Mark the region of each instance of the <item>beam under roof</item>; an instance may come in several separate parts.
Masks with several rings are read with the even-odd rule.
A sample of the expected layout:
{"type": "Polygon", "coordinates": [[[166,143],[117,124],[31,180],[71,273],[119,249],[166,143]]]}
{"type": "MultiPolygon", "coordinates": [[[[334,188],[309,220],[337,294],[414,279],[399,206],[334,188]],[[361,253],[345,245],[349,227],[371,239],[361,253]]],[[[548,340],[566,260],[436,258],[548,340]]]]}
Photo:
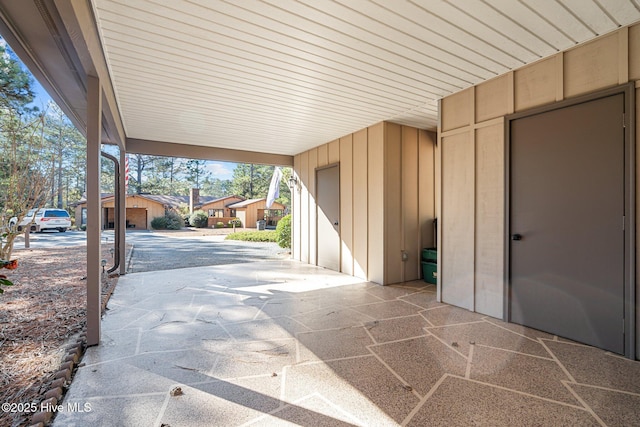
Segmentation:
{"type": "Polygon", "coordinates": [[[293,166],[293,156],[231,149],[184,144],[179,144],[157,141],[127,138],[126,142],[127,152],[131,153],[173,157],[182,157],[208,160],[212,159],[240,163],[247,163],[283,166],[293,166]]]}

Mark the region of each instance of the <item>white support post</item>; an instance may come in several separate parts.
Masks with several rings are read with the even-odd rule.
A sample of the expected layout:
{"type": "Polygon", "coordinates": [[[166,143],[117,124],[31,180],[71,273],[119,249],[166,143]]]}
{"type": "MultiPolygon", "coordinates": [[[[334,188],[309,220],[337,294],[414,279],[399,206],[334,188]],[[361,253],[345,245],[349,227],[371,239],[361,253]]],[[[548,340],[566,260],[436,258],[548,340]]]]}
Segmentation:
{"type": "Polygon", "coordinates": [[[87,76],[87,148],[86,169],[87,173],[86,186],[87,210],[87,300],[87,346],[99,345],[100,340],[101,296],[101,192],[100,183],[102,112],[102,92],[100,81],[97,77],[87,76]]]}

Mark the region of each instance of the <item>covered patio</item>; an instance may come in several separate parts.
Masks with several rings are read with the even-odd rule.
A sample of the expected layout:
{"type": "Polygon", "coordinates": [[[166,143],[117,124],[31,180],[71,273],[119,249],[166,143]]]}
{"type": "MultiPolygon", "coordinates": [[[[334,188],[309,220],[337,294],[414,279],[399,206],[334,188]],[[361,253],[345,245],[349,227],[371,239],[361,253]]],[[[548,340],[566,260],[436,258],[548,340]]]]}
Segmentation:
{"type": "MultiPolygon", "coordinates": [[[[402,1],[366,0],[232,1],[0,0],[0,32],[87,139],[87,352],[64,403],[90,403],[91,412],[58,413],[56,425],[218,425],[268,424],[339,425],[470,425],[632,425],[640,423],[640,368],[637,361],[640,338],[637,235],[638,135],[636,131],[640,99],[640,5],[637,0],[540,1],[402,1]],[[292,262],[246,264],[242,272],[224,266],[123,275],[104,320],[100,320],[101,144],[118,145],[122,164],[128,153],[292,166],[292,262]],[[601,141],[621,149],[608,171],[626,171],[604,191],[589,193],[587,213],[609,204],[603,194],[620,195],[615,212],[580,229],[565,215],[584,245],[531,216],[527,238],[511,228],[512,172],[535,185],[523,200],[556,186],[565,200],[588,185],[545,184],[521,165],[512,167],[509,134],[513,116],[559,110],[611,97],[617,100],[601,141]],[[544,298],[539,306],[555,308],[544,320],[560,318],[549,327],[572,324],[571,333],[595,330],[594,346],[603,337],[616,336],[616,355],[507,322],[521,301],[514,297],[514,284],[531,283],[534,295],[545,287],[568,298],[544,298]],[[604,236],[617,238],[611,261],[601,264],[614,272],[596,280],[544,266],[531,272],[511,268],[517,248],[546,233],[555,238],[540,253],[583,272],[597,264],[555,244],[569,242],[581,249],[603,244],[591,231],[605,222],[604,236]],[[421,283],[420,250],[437,242],[438,285],[421,283]],[[611,314],[599,315],[601,296],[612,294],[611,314]],[[596,310],[583,314],[584,299],[596,310]]],[[[579,169],[575,161],[585,149],[581,146],[557,167],[560,171],[579,169]]],[[[125,246],[124,194],[122,190],[117,235],[125,246]]],[[[577,130],[593,122],[578,114],[577,130]]],[[[514,321],[529,325],[529,312],[514,321]]],[[[124,274],[124,250],[120,251],[120,272],[124,274]]],[[[597,163],[579,170],[600,170],[597,163]]],[[[540,159],[556,158],[546,150],[540,159]]]]}
{"type": "Polygon", "coordinates": [[[242,270],[233,265],[130,274],[120,280],[103,321],[102,345],[88,349],[62,405],[90,409],[86,412],[57,413],[54,426],[98,426],[125,425],[181,426],[296,425],[330,426],[349,425],[638,425],[640,421],[640,367],[636,362],[593,348],[438,302],[434,286],[418,281],[382,287],[353,277],[293,261],[244,263],[242,270]]]}
{"type": "MultiPolygon", "coordinates": [[[[0,33],[87,140],[87,346],[100,344],[100,235],[102,220],[100,167],[103,144],[118,145],[120,165],[128,153],[292,166],[292,258],[386,286],[421,278],[420,250],[439,241],[436,299],[478,313],[563,334],[637,360],[640,293],[635,285],[640,265],[636,248],[637,118],[640,83],[640,5],[637,0],[591,0],[583,2],[485,1],[292,1],[255,0],[245,4],[225,1],[0,0],[0,33]],[[602,236],[581,242],[567,232],[574,224],[555,230],[542,220],[542,212],[514,214],[513,173],[534,184],[522,198],[527,204],[537,192],[547,196],[550,191],[524,167],[512,165],[511,119],[589,103],[615,95],[617,105],[596,123],[581,116],[571,130],[587,130],[587,123],[607,131],[596,139],[619,164],[600,169],[601,152],[593,151],[590,165],[574,162],[587,151],[579,143],[556,168],[571,175],[602,170],[607,188],[581,199],[579,213],[594,212],[593,205],[616,206],[587,224],[602,224],[602,236]],[[568,248],[551,256],[572,270],[560,271],[545,264],[529,273],[510,265],[520,259],[517,247],[544,247],[525,259],[542,262],[548,249],[566,243],[568,248]],[[603,240],[611,240],[610,258],[598,279],[581,274],[597,262],[603,240]],[[532,281],[549,287],[550,293],[541,296],[511,292],[532,281]],[[546,307],[555,300],[551,315],[538,322],[536,304],[546,307]],[[510,234],[520,214],[529,237],[522,244],[520,230],[510,234]],[[592,294],[592,288],[611,298],[604,304],[592,294]],[[553,297],[555,291],[569,296],[566,304],[553,297]],[[534,236],[553,236],[545,247],[534,236]],[[512,318],[511,307],[526,307],[512,318]],[[619,196],[610,203],[604,194],[619,196]]],[[[118,219],[114,221],[120,254],[120,273],[124,275],[125,219],[124,168],[120,168],[118,219]]],[[[562,177],[559,200],[570,200],[576,186],[589,195],[585,179],[573,186],[562,177]]],[[[563,143],[552,143],[540,158],[549,160],[563,143]]],[[[576,235],[591,236],[591,225],[584,225],[576,235]]],[[[556,125],[539,127],[553,130],[546,140],[556,141],[556,125]]],[[[536,138],[535,126],[523,136],[536,138]]],[[[565,209],[553,204],[552,213],[565,209]]]]}

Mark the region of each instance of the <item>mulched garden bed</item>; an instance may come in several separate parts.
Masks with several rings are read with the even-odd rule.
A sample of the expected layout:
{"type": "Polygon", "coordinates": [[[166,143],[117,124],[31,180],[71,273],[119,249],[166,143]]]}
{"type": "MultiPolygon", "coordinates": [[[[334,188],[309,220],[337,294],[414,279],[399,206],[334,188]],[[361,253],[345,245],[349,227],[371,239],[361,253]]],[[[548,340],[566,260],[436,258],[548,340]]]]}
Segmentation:
{"type": "MultiPolygon", "coordinates": [[[[2,270],[15,285],[5,288],[4,294],[0,295],[0,403],[7,403],[39,406],[54,379],[52,375],[59,370],[70,344],[76,343],[78,338],[84,331],[86,324],[86,246],[65,248],[25,249],[14,251],[12,258],[19,259],[19,267],[14,270],[2,270]]],[[[29,426],[32,412],[14,412],[18,405],[14,405],[11,412],[0,411],[0,426],[29,426]]],[[[103,307],[117,283],[117,276],[106,279],[103,285],[103,307]]],[[[102,252],[108,254],[109,246],[105,245],[102,252]]]]}

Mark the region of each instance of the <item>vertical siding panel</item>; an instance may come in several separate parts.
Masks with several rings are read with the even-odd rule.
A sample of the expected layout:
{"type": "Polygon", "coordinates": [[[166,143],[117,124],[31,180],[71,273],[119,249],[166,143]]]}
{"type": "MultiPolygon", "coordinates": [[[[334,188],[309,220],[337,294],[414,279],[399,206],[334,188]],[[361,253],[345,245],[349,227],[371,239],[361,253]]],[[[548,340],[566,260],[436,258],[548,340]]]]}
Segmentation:
{"type": "Polygon", "coordinates": [[[316,175],[315,170],[317,166],[317,149],[308,150],[309,189],[309,261],[310,264],[317,265],[317,213],[316,190],[316,175]]]}
{"type": "Polygon", "coordinates": [[[366,280],[368,279],[368,247],[369,243],[368,238],[368,131],[365,129],[353,134],[353,243],[354,275],[366,280]]]}
{"type": "Polygon", "coordinates": [[[369,272],[368,276],[369,280],[380,284],[384,284],[384,201],[383,193],[384,187],[384,123],[379,123],[368,128],[368,210],[367,214],[368,222],[368,268],[369,272]]]}
{"type": "Polygon", "coordinates": [[[442,131],[447,131],[466,126],[472,124],[473,110],[471,107],[473,106],[472,99],[473,88],[469,88],[451,95],[445,98],[440,102],[441,118],[441,123],[442,131]]]}
{"type": "Polygon", "coordinates": [[[514,81],[515,111],[520,111],[537,106],[547,104],[555,101],[557,96],[556,89],[558,77],[556,71],[557,60],[554,56],[519,69],[514,72],[514,81]]]}
{"type": "Polygon", "coordinates": [[[579,46],[564,53],[564,94],[565,98],[583,94],[618,84],[619,76],[619,62],[618,33],[611,34],[579,46]]]}
{"type": "MultiPolygon", "coordinates": [[[[301,260],[301,220],[302,216],[300,194],[297,189],[297,185],[292,191],[293,226],[292,235],[293,244],[292,253],[294,259],[301,260]]],[[[301,180],[300,165],[300,154],[294,156],[294,173],[300,183],[301,180]]]]}
{"type": "Polygon", "coordinates": [[[315,227],[311,227],[309,215],[309,168],[308,164],[309,156],[308,151],[300,154],[300,165],[302,185],[301,194],[301,261],[309,264],[309,250],[310,234],[315,232],[315,227]]]}
{"type": "Polygon", "coordinates": [[[475,308],[477,312],[499,318],[502,317],[504,285],[504,190],[504,129],[502,124],[476,130],[476,243],[475,252],[476,260],[475,265],[476,271],[475,308]]]}
{"type": "Polygon", "coordinates": [[[475,157],[471,132],[466,132],[442,138],[441,148],[442,152],[442,233],[440,273],[442,301],[470,310],[474,310],[474,224],[475,218],[474,209],[475,187],[474,183],[475,175],[474,171],[475,157]]]}
{"type": "Polygon", "coordinates": [[[617,31],[618,37],[618,84],[623,84],[629,82],[629,63],[630,65],[629,56],[629,30],[626,26],[617,31]]]}
{"type": "Polygon", "coordinates": [[[402,128],[402,169],[401,192],[402,204],[401,211],[403,227],[403,249],[408,255],[407,261],[404,262],[404,269],[403,281],[408,281],[415,280],[420,278],[420,267],[421,245],[419,222],[419,209],[418,205],[419,197],[418,163],[419,163],[418,142],[418,130],[415,128],[404,126],[402,128]]]}
{"type": "Polygon", "coordinates": [[[501,76],[484,82],[476,86],[475,91],[475,122],[478,123],[495,118],[503,116],[509,112],[509,96],[510,92],[509,88],[512,78],[507,74],[501,76]]]}
{"type": "Polygon", "coordinates": [[[322,145],[317,147],[317,163],[319,168],[328,164],[328,144],[324,144],[322,145]]]}
{"type": "Polygon", "coordinates": [[[640,79],[640,24],[637,24],[629,28],[628,33],[628,69],[628,79],[632,81],[640,79]]]}
{"type": "Polygon", "coordinates": [[[331,164],[336,163],[340,161],[340,140],[336,140],[331,142],[328,144],[328,164],[331,164]]]}
{"type": "Polygon", "coordinates": [[[353,136],[349,135],[340,139],[339,146],[340,176],[340,231],[342,244],[341,259],[341,271],[346,274],[353,275],[353,176],[353,136]]]}
{"type": "Polygon", "coordinates": [[[385,123],[385,139],[384,166],[385,170],[384,205],[384,218],[385,268],[385,284],[399,283],[403,281],[404,264],[402,260],[403,239],[402,192],[402,157],[401,153],[402,147],[402,126],[391,123],[385,123]]]}

